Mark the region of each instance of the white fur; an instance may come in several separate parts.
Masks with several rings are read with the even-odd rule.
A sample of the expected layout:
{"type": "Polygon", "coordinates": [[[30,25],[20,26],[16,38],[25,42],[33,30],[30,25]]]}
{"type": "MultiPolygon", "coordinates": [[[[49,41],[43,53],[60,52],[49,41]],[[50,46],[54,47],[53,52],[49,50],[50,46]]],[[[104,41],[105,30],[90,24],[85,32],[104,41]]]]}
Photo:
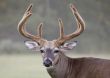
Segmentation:
{"type": "Polygon", "coordinates": [[[64,45],[59,48],[64,51],[67,50],[72,50],[77,44],[77,42],[75,41],[73,42],[65,43],[64,45]]]}
{"type": "Polygon", "coordinates": [[[40,49],[40,47],[37,42],[31,41],[25,41],[25,44],[27,48],[32,50],[39,51],[40,49]]]}

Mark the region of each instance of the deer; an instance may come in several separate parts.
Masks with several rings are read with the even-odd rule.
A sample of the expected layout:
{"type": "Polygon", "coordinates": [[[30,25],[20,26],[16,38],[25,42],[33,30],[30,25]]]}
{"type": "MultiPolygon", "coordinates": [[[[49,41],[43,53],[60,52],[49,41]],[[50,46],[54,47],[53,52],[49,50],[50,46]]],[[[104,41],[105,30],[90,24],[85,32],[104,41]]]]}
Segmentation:
{"type": "Polygon", "coordinates": [[[18,25],[18,30],[21,35],[31,40],[27,41],[25,41],[25,44],[29,49],[37,51],[40,51],[43,59],[43,64],[46,68],[51,78],[110,78],[110,60],[100,58],[92,57],[88,57],[72,58],[65,55],[64,51],[67,51],[72,49],[77,45],[77,41],[67,42],[68,41],[77,37],[85,30],[85,24],[84,20],[83,20],[75,6],[72,4],[70,4],[70,8],[75,18],[77,26],[77,29],[73,32],[71,34],[65,35],[64,32],[64,28],[63,23],[61,18],[58,18],[59,27],[60,31],[60,36],[58,38],[51,41],[45,40],[47,39],[42,38],[42,29],[43,23],[40,23],[38,26],[37,31],[37,35],[33,35],[29,33],[25,30],[26,22],[28,19],[32,14],[32,4],[30,4],[24,14],[18,25]]]}

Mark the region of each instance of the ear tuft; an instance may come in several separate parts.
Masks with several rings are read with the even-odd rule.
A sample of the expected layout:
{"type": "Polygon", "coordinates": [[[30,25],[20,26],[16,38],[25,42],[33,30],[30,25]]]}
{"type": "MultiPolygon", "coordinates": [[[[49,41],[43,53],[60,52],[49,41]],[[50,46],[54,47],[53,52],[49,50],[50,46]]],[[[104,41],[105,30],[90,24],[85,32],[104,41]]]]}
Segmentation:
{"type": "Polygon", "coordinates": [[[62,46],[61,47],[62,50],[70,50],[74,48],[77,44],[77,41],[72,42],[66,43],[62,46]]]}
{"type": "Polygon", "coordinates": [[[29,49],[38,51],[40,48],[40,47],[37,42],[31,41],[24,41],[27,48],[29,49]]]}

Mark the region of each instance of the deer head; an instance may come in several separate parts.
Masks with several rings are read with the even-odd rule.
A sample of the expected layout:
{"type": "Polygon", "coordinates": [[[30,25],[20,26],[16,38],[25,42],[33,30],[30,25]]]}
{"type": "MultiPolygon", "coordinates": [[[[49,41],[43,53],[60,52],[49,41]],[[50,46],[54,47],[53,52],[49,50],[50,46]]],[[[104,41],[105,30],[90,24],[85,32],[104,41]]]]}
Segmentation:
{"type": "Polygon", "coordinates": [[[77,23],[77,27],[76,31],[68,35],[64,35],[64,30],[63,23],[60,17],[59,19],[58,19],[60,31],[60,37],[57,39],[51,41],[45,40],[47,39],[42,38],[42,29],[43,23],[41,23],[39,24],[37,32],[38,32],[38,35],[33,35],[28,33],[25,29],[26,24],[25,26],[27,20],[32,14],[32,5],[31,3],[25,12],[21,20],[18,25],[18,30],[20,33],[22,35],[27,38],[33,40],[31,41],[26,41],[25,43],[28,48],[34,50],[40,51],[43,57],[43,64],[47,67],[51,66],[57,63],[59,58],[59,54],[63,51],[61,50],[71,50],[75,45],[76,47],[76,42],[65,43],[65,42],[70,40],[78,36],[84,31],[85,23],[80,15],[74,5],[70,4],[70,8],[72,12],[75,17],[77,23]]]}

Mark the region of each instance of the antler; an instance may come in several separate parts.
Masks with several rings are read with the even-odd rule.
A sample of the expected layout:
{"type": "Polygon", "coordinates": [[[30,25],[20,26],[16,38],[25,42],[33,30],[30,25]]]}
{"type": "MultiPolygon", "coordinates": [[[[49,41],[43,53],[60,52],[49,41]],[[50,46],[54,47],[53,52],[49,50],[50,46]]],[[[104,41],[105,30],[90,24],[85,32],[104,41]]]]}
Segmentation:
{"type": "Polygon", "coordinates": [[[42,29],[43,23],[40,23],[38,27],[38,35],[34,36],[34,35],[28,33],[25,29],[26,24],[25,26],[27,19],[28,21],[28,19],[32,14],[32,5],[31,3],[25,12],[23,16],[18,25],[18,30],[20,33],[22,35],[27,38],[31,39],[38,42],[40,44],[45,41],[45,40],[41,38],[42,34],[42,29]]]}
{"type": "Polygon", "coordinates": [[[78,12],[74,5],[70,4],[70,8],[72,12],[75,17],[77,25],[77,27],[76,31],[68,35],[64,35],[64,33],[63,24],[61,19],[58,19],[60,30],[60,37],[56,40],[56,44],[59,45],[61,45],[65,42],[74,38],[78,36],[84,31],[85,27],[85,22],[84,21],[78,12]]]}

